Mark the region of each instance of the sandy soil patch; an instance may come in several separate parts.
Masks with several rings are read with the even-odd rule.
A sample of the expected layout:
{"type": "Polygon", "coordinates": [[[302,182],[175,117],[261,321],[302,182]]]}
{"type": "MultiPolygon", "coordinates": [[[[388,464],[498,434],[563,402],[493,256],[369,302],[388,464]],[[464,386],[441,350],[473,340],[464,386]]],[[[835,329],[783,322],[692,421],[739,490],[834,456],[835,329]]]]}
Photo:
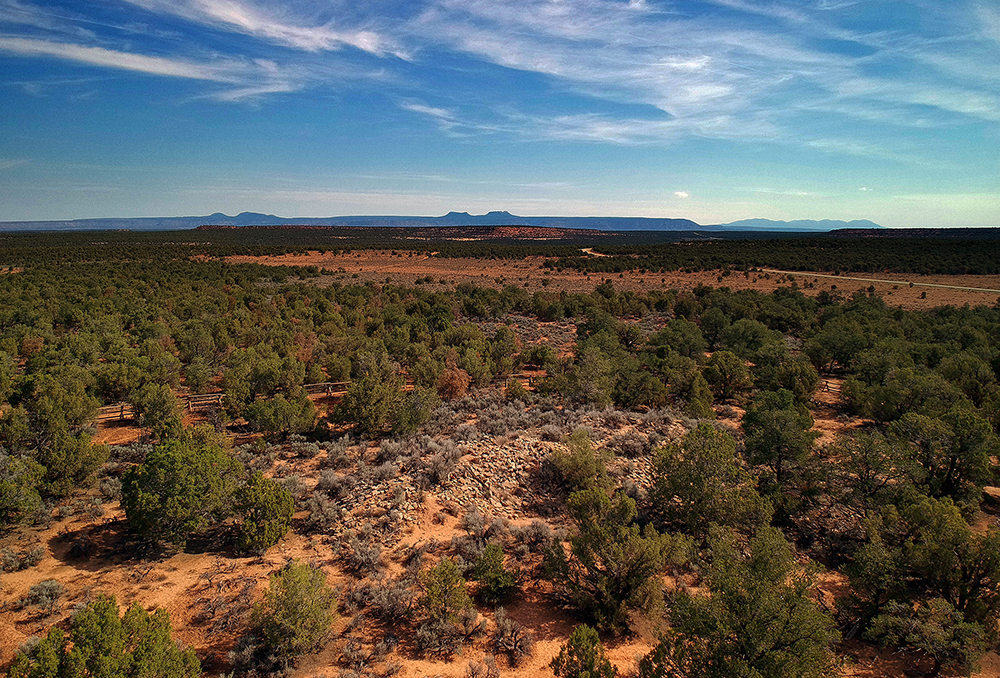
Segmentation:
{"type": "Polygon", "coordinates": [[[874,289],[875,293],[883,297],[887,305],[911,310],[931,308],[944,305],[995,305],[1000,297],[1000,276],[905,275],[884,273],[835,276],[824,272],[785,272],[773,271],[744,274],[737,271],[725,276],[719,271],[655,273],[587,274],[569,270],[560,273],[542,268],[545,257],[531,257],[515,260],[446,259],[419,253],[367,250],[343,254],[311,252],[306,254],[259,257],[237,256],[226,259],[235,263],[252,262],[268,265],[314,265],[336,272],[314,280],[316,284],[367,282],[411,285],[430,276],[433,282],[422,282],[430,289],[449,288],[464,282],[498,289],[510,284],[522,287],[532,293],[540,290],[586,292],[608,279],[620,290],[641,291],[655,289],[692,290],[700,285],[727,286],[734,290],[753,289],[766,293],[790,284],[789,276],[806,295],[814,296],[823,290],[848,297],[858,290],[874,289]]]}

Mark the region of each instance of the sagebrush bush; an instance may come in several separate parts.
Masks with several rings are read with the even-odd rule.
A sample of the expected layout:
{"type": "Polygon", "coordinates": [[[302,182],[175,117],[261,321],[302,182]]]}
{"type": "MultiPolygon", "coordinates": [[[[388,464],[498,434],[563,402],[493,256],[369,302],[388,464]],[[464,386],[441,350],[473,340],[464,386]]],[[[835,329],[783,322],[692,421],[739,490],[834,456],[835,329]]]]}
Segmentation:
{"type": "Polygon", "coordinates": [[[308,487],[298,474],[292,474],[277,480],[290,494],[297,509],[304,508],[304,503],[308,487]]]}
{"type": "Polygon", "coordinates": [[[486,527],[486,522],[484,517],[478,508],[474,507],[465,513],[459,523],[459,527],[471,537],[476,538],[480,538],[486,527]]]}
{"type": "Polygon", "coordinates": [[[22,558],[22,567],[26,568],[34,566],[43,560],[46,554],[46,549],[42,546],[37,546],[28,551],[22,558]]]}
{"type": "Polygon", "coordinates": [[[109,501],[119,501],[121,498],[121,489],[122,487],[120,478],[110,477],[102,477],[99,482],[99,489],[103,497],[109,501]]]}
{"type": "Polygon", "coordinates": [[[542,549],[550,543],[553,536],[553,532],[550,526],[542,520],[535,518],[529,525],[511,527],[510,532],[515,541],[528,545],[535,551],[542,549]]]}
{"type": "Polygon", "coordinates": [[[322,471],[316,486],[316,491],[326,493],[330,498],[339,499],[348,496],[357,484],[358,480],[356,476],[352,475],[344,475],[338,474],[333,468],[322,471]]]}
{"type": "Polygon", "coordinates": [[[459,442],[473,442],[479,439],[478,429],[473,424],[460,424],[455,430],[453,437],[453,439],[459,442]]]}
{"type": "Polygon", "coordinates": [[[447,657],[461,650],[463,643],[463,637],[454,623],[436,619],[432,619],[419,625],[414,636],[414,640],[419,653],[423,655],[433,655],[447,657]]]}
{"type": "Polygon", "coordinates": [[[494,655],[486,655],[481,663],[474,660],[470,660],[464,673],[464,678],[499,678],[500,674],[494,655]]]}
{"type": "Polygon", "coordinates": [[[42,581],[31,586],[27,595],[19,601],[20,607],[34,606],[40,608],[50,615],[55,611],[56,604],[65,592],[65,587],[59,582],[53,579],[42,581]]]}
{"type": "Polygon", "coordinates": [[[384,622],[397,623],[410,617],[416,602],[417,596],[404,582],[389,580],[370,586],[366,592],[366,603],[373,614],[384,622]]]}
{"type": "Polygon", "coordinates": [[[316,493],[305,502],[305,508],[310,511],[306,521],[307,528],[314,530],[327,530],[340,522],[344,511],[338,503],[322,494],[316,493]]]}
{"type": "Polygon", "coordinates": [[[491,644],[495,652],[506,655],[511,668],[517,668],[534,654],[534,639],[531,633],[516,621],[508,617],[503,607],[498,607],[495,611],[495,629],[491,639],[491,644]]]}
{"type": "Polygon", "coordinates": [[[349,467],[352,462],[346,451],[351,447],[350,439],[346,437],[337,442],[329,442],[324,445],[327,451],[327,457],[321,461],[321,466],[325,468],[340,469],[349,467]]]}
{"type": "Polygon", "coordinates": [[[478,538],[465,535],[454,535],[451,540],[450,545],[451,551],[456,555],[456,561],[461,563],[463,572],[468,573],[481,554],[484,546],[483,542],[478,538]]]}
{"type": "Polygon", "coordinates": [[[645,436],[634,431],[630,431],[626,433],[617,435],[609,441],[608,446],[616,451],[617,454],[626,458],[632,459],[649,456],[652,448],[649,439],[645,436]]]}
{"type": "Polygon", "coordinates": [[[125,445],[118,445],[109,447],[109,458],[119,463],[128,464],[142,464],[146,457],[155,447],[151,444],[138,442],[125,445]]]}
{"type": "Polygon", "coordinates": [[[387,461],[371,469],[371,480],[378,482],[383,482],[395,478],[398,474],[398,468],[394,463],[387,461]]]}
{"type": "Polygon", "coordinates": [[[297,456],[310,459],[315,457],[320,453],[321,449],[317,443],[313,442],[296,441],[290,446],[291,452],[297,456]]]}
{"type": "Polygon", "coordinates": [[[101,517],[105,514],[105,510],[99,498],[93,497],[86,507],[86,514],[90,519],[95,520],[101,517]]]}
{"type": "Polygon", "coordinates": [[[433,487],[439,485],[447,480],[455,469],[462,452],[452,441],[448,440],[442,443],[430,442],[424,446],[433,454],[423,461],[422,473],[428,484],[433,487]]]}
{"type": "Polygon", "coordinates": [[[564,434],[563,429],[556,425],[552,424],[544,424],[540,430],[540,436],[542,440],[553,442],[561,442],[564,438],[564,434]]]}
{"type": "Polygon", "coordinates": [[[361,575],[370,574],[375,574],[384,568],[382,561],[382,548],[376,544],[363,542],[356,536],[352,536],[349,541],[349,550],[346,556],[347,565],[356,573],[361,575]]]}
{"type": "Polygon", "coordinates": [[[48,528],[51,524],[53,520],[51,506],[46,505],[38,508],[29,516],[29,523],[36,527],[48,528]]]}
{"type": "Polygon", "coordinates": [[[0,549],[0,569],[7,572],[16,572],[34,566],[43,560],[46,554],[44,546],[38,545],[27,551],[17,552],[11,548],[7,547],[0,549]]]}

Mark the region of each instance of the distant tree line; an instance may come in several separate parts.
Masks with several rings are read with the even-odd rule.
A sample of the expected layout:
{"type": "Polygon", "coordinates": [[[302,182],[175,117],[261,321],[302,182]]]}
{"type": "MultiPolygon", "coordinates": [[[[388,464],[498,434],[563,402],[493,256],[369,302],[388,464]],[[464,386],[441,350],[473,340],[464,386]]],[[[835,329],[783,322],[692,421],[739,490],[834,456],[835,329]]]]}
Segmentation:
{"type": "Polygon", "coordinates": [[[615,233],[612,245],[607,234],[596,230],[591,236],[582,231],[558,240],[526,240],[511,238],[480,240],[455,240],[421,237],[419,228],[278,228],[257,227],[210,230],[161,231],[21,232],[0,233],[0,267],[19,267],[63,263],[109,264],[113,261],[174,261],[195,257],[221,258],[234,255],[276,256],[314,251],[340,253],[356,250],[389,250],[402,257],[418,252],[447,258],[512,259],[547,257],[546,267],[556,270],[572,269],[589,273],[656,272],[721,270],[746,271],[756,268],[827,272],[996,275],[1000,268],[1000,238],[962,239],[939,237],[846,237],[841,234],[712,233],[712,237],[672,231],[615,233]],[[584,254],[581,248],[593,248],[607,256],[597,257],[584,254]]]}

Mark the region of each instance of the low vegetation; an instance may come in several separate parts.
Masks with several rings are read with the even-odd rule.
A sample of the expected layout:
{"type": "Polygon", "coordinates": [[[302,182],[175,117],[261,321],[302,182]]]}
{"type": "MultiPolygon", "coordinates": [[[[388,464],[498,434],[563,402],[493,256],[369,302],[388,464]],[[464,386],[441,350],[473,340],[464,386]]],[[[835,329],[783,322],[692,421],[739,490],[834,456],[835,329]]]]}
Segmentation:
{"type": "MultiPolygon", "coordinates": [[[[6,533],[0,551],[12,630],[34,630],[5,671],[17,678],[75,675],[196,676],[202,671],[251,676],[291,674],[303,655],[322,651],[344,676],[394,676],[408,660],[447,662],[462,653],[469,677],[549,667],[556,676],[836,676],[845,652],[893,652],[927,675],[969,671],[1000,638],[1000,533],[993,524],[1000,445],[1000,309],[982,306],[905,312],[869,291],[842,298],[835,289],[805,290],[790,280],[772,293],[718,288],[622,290],[607,278],[580,292],[507,286],[363,284],[318,268],[226,263],[220,255],[295,251],[305,244],[276,245],[208,232],[203,245],[166,245],[161,235],[108,234],[110,244],[133,243],[120,262],[86,236],[5,238],[0,263],[22,269],[0,277],[0,522],[6,533]],[[145,611],[152,592],[173,586],[168,563],[200,558],[205,566],[179,596],[192,596],[190,619],[178,620],[194,647],[179,646],[165,610],[145,611]],[[546,656],[536,647],[538,609],[569,636],[546,656]],[[124,613],[102,587],[112,566],[136,602],[124,613]],[[637,639],[654,648],[633,663],[605,650],[637,639]],[[77,567],[77,579],[51,577],[53,559],[77,567]],[[108,432],[130,430],[129,445],[106,445],[108,432]],[[819,413],[840,430],[816,430],[819,413]],[[835,597],[820,581],[838,581],[835,597]]],[[[548,274],[714,266],[722,279],[757,266],[833,265],[812,239],[734,244],[623,246],[606,257],[577,257],[567,245],[552,246],[548,274]]],[[[841,265],[859,271],[900,253],[895,243],[863,245],[841,265]]],[[[936,265],[948,268],[966,251],[952,242],[936,265]]],[[[926,265],[930,251],[899,258],[900,270],[926,265]]],[[[514,256],[507,245],[472,248],[480,256],[514,256]]],[[[842,241],[828,240],[831,256],[843,254],[842,241]]],[[[977,255],[966,268],[987,266],[977,255]]]]}

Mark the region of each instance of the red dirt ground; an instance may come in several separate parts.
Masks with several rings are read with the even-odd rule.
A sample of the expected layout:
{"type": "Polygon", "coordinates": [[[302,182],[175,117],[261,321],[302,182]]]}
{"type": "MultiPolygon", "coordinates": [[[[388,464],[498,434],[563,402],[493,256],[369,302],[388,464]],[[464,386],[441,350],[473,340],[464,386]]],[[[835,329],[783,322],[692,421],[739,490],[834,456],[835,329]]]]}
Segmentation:
{"type": "Polygon", "coordinates": [[[541,290],[582,292],[591,290],[607,278],[618,288],[638,291],[658,288],[663,289],[691,290],[700,285],[727,286],[734,290],[753,288],[765,293],[789,284],[788,274],[805,294],[814,295],[825,289],[848,297],[856,291],[872,286],[888,305],[908,309],[926,309],[944,305],[995,305],[1000,297],[1000,276],[923,276],[882,273],[835,276],[825,273],[788,272],[732,273],[724,277],[719,271],[656,273],[628,273],[617,275],[585,274],[568,270],[548,275],[542,265],[544,258],[530,257],[520,260],[444,259],[420,253],[397,252],[396,257],[387,251],[365,251],[342,254],[311,252],[307,254],[261,257],[229,257],[232,262],[253,262],[269,265],[315,265],[339,273],[321,278],[317,283],[323,285],[337,280],[343,283],[354,281],[384,283],[387,279],[396,284],[410,285],[429,275],[437,282],[427,284],[431,290],[466,282],[496,288],[511,284],[522,286],[531,293],[541,290]],[[990,291],[975,291],[958,288],[976,288],[990,291]]]}
{"type": "MultiPolygon", "coordinates": [[[[171,613],[178,639],[197,648],[207,672],[216,674],[225,669],[225,655],[235,639],[231,633],[211,634],[207,624],[195,622],[198,608],[205,597],[235,590],[246,577],[257,581],[257,594],[266,586],[268,574],[294,557],[323,563],[332,586],[347,580],[326,541],[291,533],[262,558],[244,558],[209,548],[142,560],[127,543],[121,509],[113,502],[102,517],[91,519],[82,513],[57,520],[48,528],[22,528],[0,539],[2,545],[24,550],[39,544],[47,549],[44,561],[24,571],[1,575],[0,592],[8,603],[0,613],[0,667],[8,662],[19,644],[32,635],[42,635],[51,624],[67,619],[76,605],[102,593],[113,593],[123,605],[136,600],[148,608],[163,606],[171,613]],[[52,617],[30,610],[17,611],[9,603],[25,595],[33,583],[56,578],[69,590],[52,617]],[[90,535],[98,551],[87,561],[67,557],[72,542],[81,535],[90,535]]],[[[344,255],[320,255],[256,258],[265,264],[313,264],[343,272],[323,278],[319,283],[366,281],[408,284],[429,275],[450,285],[466,281],[494,287],[517,283],[532,292],[540,289],[586,291],[601,283],[602,277],[569,272],[545,276],[538,259],[509,262],[440,259],[417,255],[392,257],[387,253],[365,252],[344,255]]],[[[503,674],[541,678],[553,675],[547,666],[572,629],[572,617],[547,603],[543,581],[529,583],[522,600],[510,608],[510,615],[536,633],[535,655],[526,666],[513,671],[498,659],[503,674]]],[[[877,293],[884,294],[888,304],[921,309],[942,304],[995,304],[998,294],[919,286],[923,283],[1000,289],[1000,277],[936,277],[915,278],[913,288],[901,277],[898,283],[875,283],[877,293]]],[[[768,291],[789,282],[776,274],[730,275],[719,282],[717,273],[629,275],[611,278],[618,289],[672,288],[689,290],[701,284],[768,291]]],[[[905,675],[929,668],[909,656],[879,651],[854,641],[843,648],[847,661],[841,675],[874,678],[905,675]]],[[[838,407],[839,381],[829,378],[831,388],[818,391],[814,413],[822,444],[861,422],[845,417],[838,407]]],[[[428,493],[418,519],[402,542],[412,544],[434,538],[445,541],[458,531],[456,518],[450,516],[441,524],[442,508],[432,493],[428,493]]],[[[483,658],[482,643],[449,661],[430,661],[403,657],[402,677],[463,676],[468,660],[483,658]]],[[[656,629],[644,628],[637,636],[609,644],[609,656],[623,670],[653,645],[656,629]]],[[[338,641],[331,642],[323,652],[302,658],[294,675],[303,678],[336,675],[338,641]]],[[[844,296],[874,283],[793,275],[808,295],[835,284],[844,296]]],[[[118,444],[136,440],[141,432],[127,421],[103,424],[94,441],[118,444]]],[[[820,579],[821,594],[830,601],[847,587],[842,576],[832,572],[820,579]]],[[[985,656],[977,678],[1000,678],[1000,657],[993,652],[985,656]]],[[[305,480],[316,474],[313,460],[300,471],[305,480]]],[[[342,619],[335,630],[347,623],[342,619]]]]}

